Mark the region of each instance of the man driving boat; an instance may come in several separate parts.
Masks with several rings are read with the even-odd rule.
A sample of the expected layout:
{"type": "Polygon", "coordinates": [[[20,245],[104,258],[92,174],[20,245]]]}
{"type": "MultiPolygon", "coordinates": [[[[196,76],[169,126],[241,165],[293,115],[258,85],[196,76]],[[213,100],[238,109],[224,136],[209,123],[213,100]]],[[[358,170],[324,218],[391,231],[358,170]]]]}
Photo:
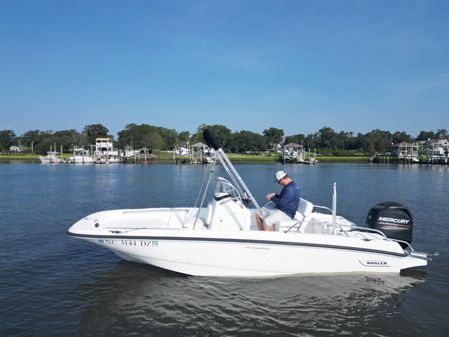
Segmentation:
{"type": "Polygon", "coordinates": [[[276,182],[283,187],[280,194],[273,193],[268,193],[265,198],[273,203],[262,208],[262,215],[256,213],[256,220],[259,230],[271,231],[277,228],[280,222],[291,219],[294,217],[299,204],[300,197],[299,188],[295,182],[289,177],[287,173],[281,170],[275,173],[276,182]]]}

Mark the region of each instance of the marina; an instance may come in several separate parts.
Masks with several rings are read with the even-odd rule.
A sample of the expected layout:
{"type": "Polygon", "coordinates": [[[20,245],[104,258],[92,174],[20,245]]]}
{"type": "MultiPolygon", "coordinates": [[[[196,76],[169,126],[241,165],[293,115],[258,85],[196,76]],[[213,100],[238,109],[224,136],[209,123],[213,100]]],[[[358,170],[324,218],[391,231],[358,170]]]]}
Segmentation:
{"type": "Polygon", "coordinates": [[[176,147],[173,153],[173,162],[176,164],[211,164],[215,159],[215,150],[201,142],[200,142],[190,145],[176,147]]]}
{"type": "Polygon", "coordinates": [[[445,165],[449,164],[449,141],[446,139],[427,139],[429,140],[413,143],[403,142],[391,145],[391,151],[383,154],[376,152],[370,157],[370,162],[385,163],[425,164],[432,165],[436,164],[445,165]]]}
{"type": "MultiPolygon", "coordinates": [[[[129,145],[121,147],[110,137],[100,137],[95,139],[95,143],[89,146],[80,146],[68,144],[60,145],[59,153],[55,151],[57,147],[55,142],[45,156],[40,156],[33,152],[33,142],[30,147],[18,146],[10,146],[9,151],[0,153],[0,160],[30,160],[37,159],[46,164],[58,164],[64,162],[75,164],[105,164],[130,163],[134,164],[141,163],[152,163],[156,161],[170,161],[176,164],[211,164],[215,158],[214,150],[202,142],[185,141],[180,145],[175,145],[171,150],[166,148],[161,149],[144,146],[136,148],[129,145]]],[[[382,151],[339,151],[326,148],[316,149],[307,149],[302,145],[295,143],[278,144],[270,150],[234,152],[228,154],[234,158],[246,162],[273,161],[279,161],[285,164],[315,164],[319,162],[368,162],[386,164],[410,164],[449,165],[449,139],[439,138],[416,141],[412,143],[403,141],[385,146],[382,151]]],[[[232,149],[237,149],[236,145],[232,145],[232,149]]]]}
{"type": "Polygon", "coordinates": [[[309,151],[305,151],[304,146],[294,143],[289,143],[282,146],[281,160],[284,164],[287,163],[310,164],[314,164],[318,163],[316,156],[316,152],[312,153],[309,151]]]}

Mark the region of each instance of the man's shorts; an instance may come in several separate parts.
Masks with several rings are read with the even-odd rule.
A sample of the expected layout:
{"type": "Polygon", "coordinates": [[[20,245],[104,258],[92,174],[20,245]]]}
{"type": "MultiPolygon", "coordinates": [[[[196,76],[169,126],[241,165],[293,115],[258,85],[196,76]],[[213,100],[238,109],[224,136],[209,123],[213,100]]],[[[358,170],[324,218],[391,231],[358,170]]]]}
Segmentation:
{"type": "Polygon", "coordinates": [[[291,220],[290,216],[289,216],[285,213],[282,211],[277,209],[270,205],[262,207],[263,216],[264,224],[273,228],[274,229],[278,228],[280,222],[285,221],[291,220]]]}

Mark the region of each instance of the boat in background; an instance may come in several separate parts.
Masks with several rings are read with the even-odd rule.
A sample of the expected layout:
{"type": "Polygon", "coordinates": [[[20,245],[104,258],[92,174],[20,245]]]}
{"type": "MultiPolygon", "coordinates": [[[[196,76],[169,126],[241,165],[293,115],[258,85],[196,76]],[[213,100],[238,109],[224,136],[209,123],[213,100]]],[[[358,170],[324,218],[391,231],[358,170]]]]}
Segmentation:
{"type": "Polygon", "coordinates": [[[59,156],[58,152],[54,151],[48,151],[46,156],[39,156],[39,158],[42,164],[57,164],[64,163],[64,160],[59,156]]]}
{"type": "Polygon", "coordinates": [[[107,137],[105,138],[97,138],[96,140],[94,156],[94,162],[98,164],[108,164],[121,163],[121,159],[117,150],[114,150],[113,145],[112,138],[107,137]]]}
{"type": "Polygon", "coordinates": [[[73,155],[67,159],[67,163],[74,164],[92,164],[94,163],[94,159],[89,155],[89,150],[82,148],[75,147],[73,151],[73,155]]]}
{"type": "Polygon", "coordinates": [[[398,273],[402,270],[426,265],[429,258],[426,253],[415,251],[411,245],[413,220],[407,208],[395,203],[378,204],[369,211],[367,223],[368,227],[359,226],[343,217],[337,215],[337,199],[335,183],[333,189],[332,208],[314,205],[305,199],[301,199],[295,217],[279,224],[276,231],[258,231],[255,216],[264,212],[210,131],[205,129],[203,136],[208,145],[216,151],[216,159],[201,187],[196,203],[193,207],[171,208],[123,209],[98,212],[87,216],[72,225],[67,231],[69,235],[109,249],[125,260],[153,265],[165,269],[189,275],[229,277],[277,277],[301,274],[358,273],[398,273]],[[216,185],[212,200],[207,205],[203,205],[218,160],[230,178],[216,177],[216,185]]]}

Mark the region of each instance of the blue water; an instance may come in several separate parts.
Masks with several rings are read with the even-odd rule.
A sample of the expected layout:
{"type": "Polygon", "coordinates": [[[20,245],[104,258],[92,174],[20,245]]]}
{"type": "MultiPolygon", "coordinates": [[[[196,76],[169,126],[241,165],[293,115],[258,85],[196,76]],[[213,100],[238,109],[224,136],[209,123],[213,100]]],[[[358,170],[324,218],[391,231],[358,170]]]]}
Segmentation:
{"type": "Polygon", "coordinates": [[[359,275],[307,276],[274,279],[238,279],[187,277],[148,266],[126,262],[104,249],[67,236],[64,232],[72,223],[95,211],[118,208],[190,206],[195,202],[199,188],[210,167],[181,165],[51,166],[17,163],[0,165],[0,336],[281,336],[447,336],[449,329],[449,200],[449,167],[408,165],[321,164],[310,166],[272,164],[262,165],[235,165],[258,201],[263,203],[263,195],[280,187],[273,182],[273,171],[283,168],[300,184],[302,196],[318,204],[331,206],[332,183],[337,182],[339,213],[362,225],[370,207],[381,201],[392,200],[400,202],[412,209],[414,217],[414,248],[438,254],[427,267],[399,275],[381,276],[359,275]]]}

